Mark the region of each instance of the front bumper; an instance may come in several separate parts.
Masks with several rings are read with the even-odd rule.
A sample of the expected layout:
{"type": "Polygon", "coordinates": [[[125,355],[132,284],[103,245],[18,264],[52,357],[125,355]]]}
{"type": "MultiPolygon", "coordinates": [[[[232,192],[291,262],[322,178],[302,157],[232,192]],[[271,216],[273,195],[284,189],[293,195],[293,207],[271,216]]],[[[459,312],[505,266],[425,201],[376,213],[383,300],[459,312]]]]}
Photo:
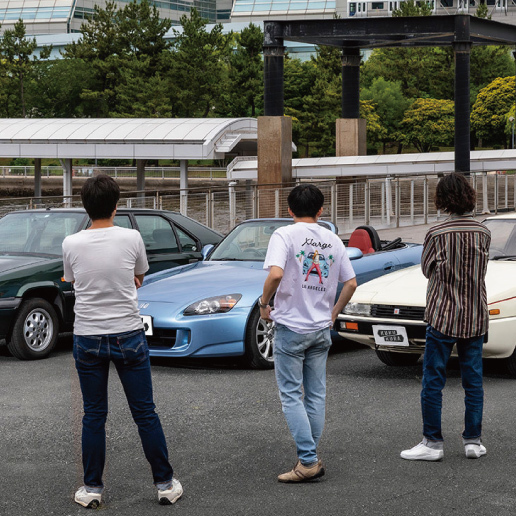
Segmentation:
{"type": "Polygon", "coordinates": [[[148,342],[151,356],[160,357],[209,357],[240,356],[244,354],[245,346],[245,330],[251,307],[236,307],[227,313],[199,316],[183,316],[169,317],[160,310],[151,312],[141,308],[141,314],[151,316],[153,325],[153,335],[147,335],[148,342]]]}
{"type": "Polygon", "coordinates": [[[14,320],[15,314],[22,301],[22,298],[7,298],[3,299],[0,299],[0,339],[5,339],[7,336],[12,326],[14,320]]]}

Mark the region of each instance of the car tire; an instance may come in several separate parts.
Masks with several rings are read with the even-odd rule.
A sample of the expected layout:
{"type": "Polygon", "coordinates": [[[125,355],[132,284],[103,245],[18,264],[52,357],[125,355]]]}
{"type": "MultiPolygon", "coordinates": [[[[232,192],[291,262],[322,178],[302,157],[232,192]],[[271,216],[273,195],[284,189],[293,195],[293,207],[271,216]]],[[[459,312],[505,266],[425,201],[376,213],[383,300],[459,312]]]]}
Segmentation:
{"type": "Polygon", "coordinates": [[[245,334],[245,347],[244,360],[247,366],[253,369],[272,369],[274,366],[273,351],[273,323],[268,323],[260,318],[259,307],[255,307],[251,312],[245,334]]]}
{"type": "Polygon", "coordinates": [[[419,359],[421,355],[420,354],[404,353],[392,352],[380,350],[375,350],[378,357],[383,363],[389,366],[406,366],[415,365],[419,359]]]}
{"type": "Polygon", "coordinates": [[[33,298],[23,302],[17,314],[10,339],[8,343],[8,348],[12,355],[21,360],[32,360],[46,358],[52,351],[56,345],[59,329],[59,323],[56,311],[48,301],[40,298],[33,298]]]}
{"type": "Polygon", "coordinates": [[[516,378],[516,349],[515,349],[511,356],[505,359],[505,362],[508,372],[512,378],[516,378]]]}

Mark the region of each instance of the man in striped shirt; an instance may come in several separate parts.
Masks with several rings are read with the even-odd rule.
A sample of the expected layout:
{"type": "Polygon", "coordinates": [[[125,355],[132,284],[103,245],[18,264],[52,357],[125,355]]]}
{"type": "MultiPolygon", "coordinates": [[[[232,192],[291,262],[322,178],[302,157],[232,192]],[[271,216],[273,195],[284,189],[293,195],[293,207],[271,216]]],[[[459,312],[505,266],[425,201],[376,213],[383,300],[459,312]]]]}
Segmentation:
{"type": "Polygon", "coordinates": [[[472,214],[476,204],[476,194],[463,174],[453,173],[440,180],[437,186],[435,202],[437,208],[451,214],[446,221],[431,228],[425,238],[421,264],[424,275],[428,278],[427,301],[425,320],[428,324],[426,332],[426,344],[424,356],[421,401],[423,421],[423,441],[411,449],[402,451],[401,457],[408,460],[422,460],[435,461],[443,458],[443,438],[441,429],[442,391],[446,381],[446,368],[453,346],[457,346],[462,382],[465,393],[465,426],[462,435],[466,458],[478,458],[487,452],[481,440],[483,402],[482,367],[482,347],[488,328],[488,313],[485,280],[491,236],[489,230],[482,224],[474,219],[472,214]]]}

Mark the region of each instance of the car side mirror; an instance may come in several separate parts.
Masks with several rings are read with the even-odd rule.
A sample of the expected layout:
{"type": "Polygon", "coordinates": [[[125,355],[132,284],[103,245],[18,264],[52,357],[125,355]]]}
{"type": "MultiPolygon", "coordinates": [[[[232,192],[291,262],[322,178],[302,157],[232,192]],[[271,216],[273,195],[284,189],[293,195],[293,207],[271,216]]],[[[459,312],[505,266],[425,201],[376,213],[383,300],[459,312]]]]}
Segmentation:
{"type": "Polygon", "coordinates": [[[355,260],[363,257],[363,253],[362,252],[359,248],[353,247],[347,247],[346,250],[348,254],[349,259],[351,260],[355,260]]]}
{"type": "Polygon", "coordinates": [[[208,256],[213,248],[216,247],[212,244],[208,244],[204,246],[201,251],[203,261],[204,260],[208,257],[208,256]]]}

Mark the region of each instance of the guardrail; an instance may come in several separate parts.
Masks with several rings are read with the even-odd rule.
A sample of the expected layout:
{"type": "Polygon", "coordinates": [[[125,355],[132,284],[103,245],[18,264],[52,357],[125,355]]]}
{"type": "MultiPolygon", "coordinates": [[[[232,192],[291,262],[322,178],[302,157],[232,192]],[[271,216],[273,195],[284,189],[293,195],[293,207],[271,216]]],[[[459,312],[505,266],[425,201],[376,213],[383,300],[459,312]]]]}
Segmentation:
{"type": "MultiPolygon", "coordinates": [[[[435,174],[420,174],[411,176],[357,177],[336,180],[312,181],[318,185],[325,197],[325,207],[322,218],[333,222],[338,227],[341,234],[349,233],[356,227],[363,224],[372,225],[378,229],[430,223],[445,217],[436,209],[433,200],[439,176],[435,174]]],[[[123,193],[119,206],[141,207],[179,211],[223,233],[227,233],[238,223],[251,218],[287,216],[287,197],[294,184],[287,187],[280,185],[259,185],[249,182],[242,184],[232,182],[227,185],[210,188],[191,188],[181,193],[179,189],[123,193]]],[[[470,174],[469,179],[477,192],[476,214],[495,214],[501,211],[516,211],[516,174],[495,171],[470,174]]],[[[0,199],[0,215],[15,209],[27,209],[47,207],[81,206],[80,196],[53,197],[0,199]]]]}

